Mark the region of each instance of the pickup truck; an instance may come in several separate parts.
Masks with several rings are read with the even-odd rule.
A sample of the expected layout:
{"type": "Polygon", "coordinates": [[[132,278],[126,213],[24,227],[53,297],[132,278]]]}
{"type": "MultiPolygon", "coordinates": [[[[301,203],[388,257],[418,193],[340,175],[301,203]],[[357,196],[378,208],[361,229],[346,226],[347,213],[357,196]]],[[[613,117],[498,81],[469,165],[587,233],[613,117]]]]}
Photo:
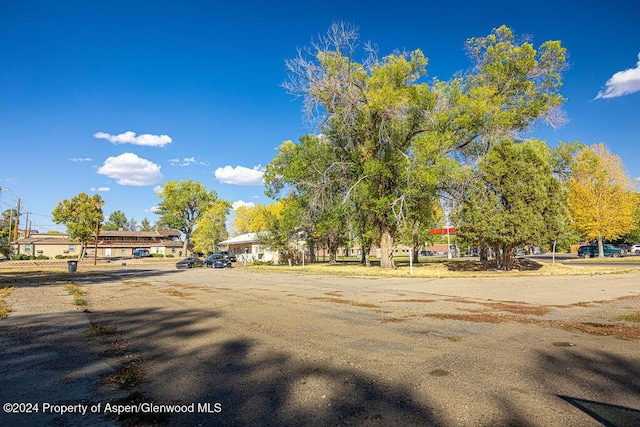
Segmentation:
{"type": "MultiPolygon", "coordinates": [[[[582,258],[586,258],[595,257],[599,256],[598,245],[585,245],[578,248],[578,256],[582,258]]],[[[603,252],[605,257],[622,257],[622,251],[621,249],[610,244],[603,244],[603,252]]]]}

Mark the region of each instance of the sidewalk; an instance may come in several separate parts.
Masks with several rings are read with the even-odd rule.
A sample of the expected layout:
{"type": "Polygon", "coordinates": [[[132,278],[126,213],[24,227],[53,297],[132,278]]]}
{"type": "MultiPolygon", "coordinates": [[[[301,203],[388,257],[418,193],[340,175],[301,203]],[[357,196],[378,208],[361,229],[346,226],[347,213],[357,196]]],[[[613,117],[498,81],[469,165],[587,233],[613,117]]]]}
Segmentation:
{"type": "Polygon", "coordinates": [[[110,367],[101,360],[99,343],[87,343],[90,324],[86,314],[73,304],[73,300],[61,285],[17,286],[5,300],[13,310],[6,319],[0,321],[0,384],[0,403],[4,406],[0,411],[0,425],[23,426],[113,426],[118,425],[107,419],[100,413],[91,413],[90,405],[105,402],[110,398],[96,393],[100,375],[111,371],[110,367]],[[26,405],[13,405],[11,413],[7,413],[6,403],[26,405]],[[63,410],[75,410],[81,412],[62,414],[63,410]]]}

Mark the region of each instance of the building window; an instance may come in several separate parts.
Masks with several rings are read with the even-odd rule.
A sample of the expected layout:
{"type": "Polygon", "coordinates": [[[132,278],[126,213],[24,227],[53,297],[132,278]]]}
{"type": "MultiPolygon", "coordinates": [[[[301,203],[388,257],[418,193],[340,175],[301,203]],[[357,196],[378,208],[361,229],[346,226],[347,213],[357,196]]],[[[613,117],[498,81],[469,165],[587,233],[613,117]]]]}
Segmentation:
{"type": "Polygon", "coordinates": [[[25,244],[25,252],[30,252],[31,248],[31,245],[29,244],[25,244]]]}
{"type": "Polygon", "coordinates": [[[171,248],[171,252],[174,253],[176,252],[176,248],[174,247],[175,248],[171,248]]]}
{"type": "Polygon", "coordinates": [[[70,252],[74,252],[75,250],[75,245],[71,245],[71,243],[68,247],[68,249],[70,252]]]}

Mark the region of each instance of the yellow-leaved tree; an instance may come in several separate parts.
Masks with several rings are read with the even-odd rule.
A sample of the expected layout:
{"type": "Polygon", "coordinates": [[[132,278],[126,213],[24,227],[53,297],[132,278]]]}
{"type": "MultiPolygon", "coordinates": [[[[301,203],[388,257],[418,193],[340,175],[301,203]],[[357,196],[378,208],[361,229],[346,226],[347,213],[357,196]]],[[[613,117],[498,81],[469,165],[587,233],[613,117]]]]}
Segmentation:
{"type": "Polygon", "coordinates": [[[575,157],[569,182],[569,191],[568,200],[575,229],[591,241],[597,238],[600,258],[604,256],[602,243],[604,239],[612,240],[631,230],[634,225],[634,214],[637,190],[632,180],[625,171],[621,158],[609,151],[605,144],[601,143],[581,149],[575,157]]]}
{"type": "Polygon", "coordinates": [[[271,216],[275,215],[275,216],[279,215],[283,208],[282,204],[278,203],[273,203],[269,205],[260,204],[253,206],[240,206],[235,211],[232,222],[232,234],[235,236],[246,233],[255,232],[263,232],[268,230],[271,216]]]}

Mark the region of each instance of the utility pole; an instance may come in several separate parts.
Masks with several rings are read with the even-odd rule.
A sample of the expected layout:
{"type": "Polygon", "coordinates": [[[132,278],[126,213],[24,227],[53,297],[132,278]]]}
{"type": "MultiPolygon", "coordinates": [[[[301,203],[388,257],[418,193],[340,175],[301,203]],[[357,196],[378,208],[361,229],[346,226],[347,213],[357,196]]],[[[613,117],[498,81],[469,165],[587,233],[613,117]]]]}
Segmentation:
{"type": "Polygon", "coordinates": [[[30,231],[29,218],[29,212],[26,212],[26,216],[25,227],[24,236],[25,238],[29,237],[28,232],[28,228],[30,231]]]}
{"type": "Polygon", "coordinates": [[[8,243],[11,243],[12,232],[13,218],[13,209],[11,206],[10,210],[9,223],[9,230],[7,238],[8,238],[8,243]]]}
{"type": "Polygon", "coordinates": [[[14,232],[14,241],[17,241],[18,239],[19,222],[20,210],[20,205],[21,201],[19,198],[17,201],[17,209],[16,224],[14,232]]]}
{"type": "Polygon", "coordinates": [[[96,221],[95,246],[94,247],[94,266],[97,265],[97,257],[98,245],[98,241],[100,226],[100,221],[98,218],[96,221]]]}

